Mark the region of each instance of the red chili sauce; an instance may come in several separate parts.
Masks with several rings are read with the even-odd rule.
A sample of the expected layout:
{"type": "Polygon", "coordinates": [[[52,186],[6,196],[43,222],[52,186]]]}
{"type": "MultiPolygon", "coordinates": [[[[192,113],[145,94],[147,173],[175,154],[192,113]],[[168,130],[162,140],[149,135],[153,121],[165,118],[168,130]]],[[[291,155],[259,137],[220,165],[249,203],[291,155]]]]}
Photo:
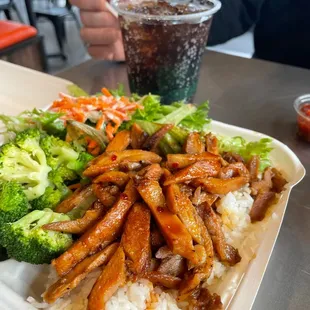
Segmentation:
{"type": "Polygon", "coordinates": [[[305,103],[300,106],[299,111],[300,109],[300,113],[298,116],[298,134],[305,140],[309,142],[310,142],[310,101],[309,103],[305,103]]]}

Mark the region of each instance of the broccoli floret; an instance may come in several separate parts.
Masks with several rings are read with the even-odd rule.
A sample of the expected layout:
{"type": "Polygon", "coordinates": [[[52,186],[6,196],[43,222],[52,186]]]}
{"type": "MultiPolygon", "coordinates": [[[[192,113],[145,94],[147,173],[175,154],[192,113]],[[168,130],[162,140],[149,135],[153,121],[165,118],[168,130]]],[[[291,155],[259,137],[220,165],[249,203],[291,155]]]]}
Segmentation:
{"type": "Polygon", "coordinates": [[[94,158],[92,155],[86,152],[82,152],[81,154],[80,152],[78,159],[75,161],[70,162],[67,166],[70,169],[74,170],[77,174],[81,176],[88,162],[94,158]]]}
{"type": "Polygon", "coordinates": [[[29,212],[29,204],[26,196],[21,185],[15,182],[0,181],[0,226],[5,223],[9,222],[13,222],[21,218],[29,212]]]}
{"type": "Polygon", "coordinates": [[[33,264],[39,264],[50,263],[52,259],[56,258],[70,247],[72,243],[72,236],[69,234],[44,230],[42,229],[42,225],[58,221],[71,220],[68,216],[60,213],[56,213],[49,209],[45,209],[43,210],[35,210],[25,216],[16,222],[4,224],[0,232],[0,244],[6,248],[8,256],[17,260],[27,262],[33,264]]]}
{"type": "Polygon", "coordinates": [[[0,180],[9,181],[15,181],[18,183],[22,184],[23,188],[28,200],[32,200],[42,195],[49,184],[48,175],[51,169],[47,164],[45,154],[39,144],[40,138],[40,131],[37,129],[29,129],[17,134],[15,141],[6,144],[1,147],[0,158],[0,180]]]}
{"type": "Polygon", "coordinates": [[[46,136],[41,141],[41,146],[45,153],[47,158],[47,162],[49,166],[53,169],[57,169],[61,166],[66,166],[69,162],[74,161],[78,159],[79,155],[71,146],[70,144],[56,137],[52,136],[46,136]]]}
{"type": "Polygon", "coordinates": [[[42,210],[46,208],[48,208],[54,210],[54,209],[70,192],[70,190],[65,186],[58,188],[48,187],[43,195],[31,201],[31,203],[32,209],[37,210],[42,210]]]}

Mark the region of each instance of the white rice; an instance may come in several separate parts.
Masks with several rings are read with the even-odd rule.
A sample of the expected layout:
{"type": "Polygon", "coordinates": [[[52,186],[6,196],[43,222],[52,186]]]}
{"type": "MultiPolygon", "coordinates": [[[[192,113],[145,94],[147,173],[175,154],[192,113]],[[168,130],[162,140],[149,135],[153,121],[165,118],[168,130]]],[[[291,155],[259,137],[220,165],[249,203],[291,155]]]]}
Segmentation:
{"type": "MultiPolygon", "coordinates": [[[[149,309],[168,310],[187,309],[187,303],[177,304],[176,299],[176,291],[163,291],[158,287],[153,287],[152,283],[146,280],[141,280],[135,283],[128,282],[124,287],[118,289],[106,305],[106,310],[142,310],[149,309]]],[[[250,194],[250,187],[247,185],[238,191],[229,193],[221,198],[217,204],[217,210],[221,217],[223,224],[223,232],[228,243],[237,248],[239,247],[247,235],[251,223],[249,214],[254,201],[250,194]]],[[[31,296],[27,299],[33,306],[39,309],[44,308],[50,310],[87,310],[87,298],[93,286],[101,271],[100,267],[85,278],[80,285],[76,288],[67,296],[59,300],[52,305],[36,302],[31,296]]],[[[217,260],[215,260],[212,272],[205,284],[207,286],[212,285],[213,287],[224,277],[228,270],[234,267],[227,267],[217,260]]],[[[54,283],[57,279],[54,269],[48,278],[47,287],[54,283]]]]}

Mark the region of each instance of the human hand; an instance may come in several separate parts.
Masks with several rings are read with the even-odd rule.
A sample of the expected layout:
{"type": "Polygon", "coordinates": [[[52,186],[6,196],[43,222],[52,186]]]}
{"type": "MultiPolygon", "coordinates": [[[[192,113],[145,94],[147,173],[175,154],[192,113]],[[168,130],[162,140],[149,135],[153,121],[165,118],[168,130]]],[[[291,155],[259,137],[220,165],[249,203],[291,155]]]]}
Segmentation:
{"type": "Polygon", "coordinates": [[[106,1],[104,0],[70,0],[71,4],[78,7],[80,11],[81,20],[84,26],[81,30],[81,39],[88,44],[88,51],[91,56],[98,59],[121,61],[125,60],[124,50],[121,31],[119,25],[118,19],[108,11],[105,5],[106,1]]]}

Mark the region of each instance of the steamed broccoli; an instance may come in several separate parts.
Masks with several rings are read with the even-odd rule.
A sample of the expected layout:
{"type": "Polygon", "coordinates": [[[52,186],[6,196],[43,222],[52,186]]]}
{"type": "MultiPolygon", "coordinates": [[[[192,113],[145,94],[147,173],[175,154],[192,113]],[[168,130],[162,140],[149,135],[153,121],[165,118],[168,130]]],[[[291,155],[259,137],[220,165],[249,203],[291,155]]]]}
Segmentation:
{"type": "Polygon", "coordinates": [[[37,210],[42,210],[46,208],[54,209],[70,192],[70,190],[65,186],[58,188],[48,187],[43,195],[31,201],[31,203],[32,209],[37,210]]]}
{"type": "Polygon", "coordinates": [[[79,155],[78,159],[75,161],[70,162],[67,166],[68,168],[73,170],[74,171],[79,175],[82,175],[82,173],[84,170],[88,162],[94,158],[92,155],[86,152],[81,152],[79,155]]]}
{"type": "Polygon", "coordinates": [[[72,161],[74,161],[78,159],[79,155],[71,146],[70,144],[56,137],[48,135],[44,137],[41,141],[41,146],[45,153],[47,158],[47,162],[49,166],[53,169],[58,169],[60,166],[65,165],[72,161]]]}
{"type": "Polygon", "coordinates": [[[29,204],[26,196],[21,185],[15,182],[0,181],[0,225],[8,222],[12,222],[17,220],[21,218],[29,212],[29,204]]]}
{"type": "Polygon", "coordinates": [[[39,264],[50,263],[52,259],[60,255],[70,247],[72,243],[72,236],[69,234],[44,230],[42,229],[42,225],[53,222],[59,221],[70,220],[68,216],[60,213],[56,213],[49,209],[37,210],[33,211],[16,222],[4,224],[0,232],[0,244],[6,248],[8,256],[17,260],[35,264],[39,264]]]}
{"type": "Polygon", "coordinates": [[[51,170],[47,163],[45,154],[39,144],[41,134],[38,129],[28,129],[17,134],[15,140],[2,146],[0,152],[0,180],[9,181],[15,181],[23,186],[26,195],[28,200],[32,200],[42,195],[49,184],[48,175],[51,170]]]}

